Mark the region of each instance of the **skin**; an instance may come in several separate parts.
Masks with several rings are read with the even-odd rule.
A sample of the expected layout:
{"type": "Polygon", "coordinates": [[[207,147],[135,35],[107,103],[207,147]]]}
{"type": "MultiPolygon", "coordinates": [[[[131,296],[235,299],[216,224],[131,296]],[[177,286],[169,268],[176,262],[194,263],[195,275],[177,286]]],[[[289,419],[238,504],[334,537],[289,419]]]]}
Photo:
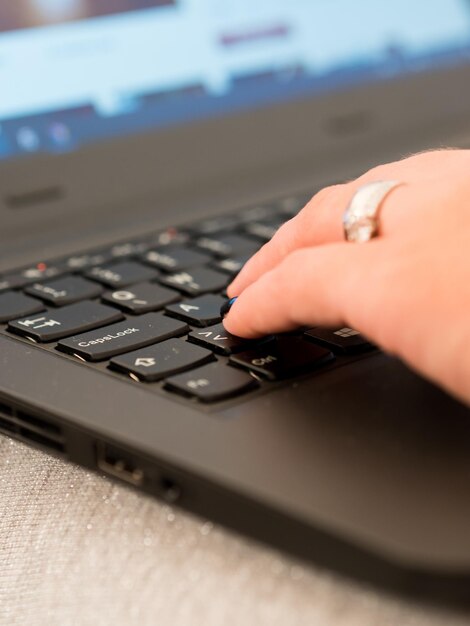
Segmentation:
{"type": "Polygon", "coordinates": [[[282,226],[273,238],[245,266],[229,287],[228,297],[239,296],[224,322],[226,329],[236,335],[249,338],[287,331],[303,326],[348,326],[358,330],[387,352],[396,355],[421,374],[470,405],[470,150],[443,150],[418,154],[401,161],[376,167],[354,181],[324,189],[317,194],[297,216],[282,226]],[[392,190],[381,205],[379,237],[363,244],[345,242],[341,217],[355,191],[366,183],[378,180],[398,180],[406,184],[392,190]]]}

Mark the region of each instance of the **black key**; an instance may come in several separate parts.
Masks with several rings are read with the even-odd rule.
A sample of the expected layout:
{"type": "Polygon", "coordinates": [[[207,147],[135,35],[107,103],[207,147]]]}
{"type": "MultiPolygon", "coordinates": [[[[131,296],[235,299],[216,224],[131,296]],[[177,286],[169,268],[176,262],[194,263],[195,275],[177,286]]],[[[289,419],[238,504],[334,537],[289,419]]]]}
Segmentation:
{"type": "Polygon", "coordinates": [[[210,292],[221,291],[227,286],[228,280],[228,276],[209,268],[201,267],[203,268],[196,268],[175,274],[171,274],[167,276],[163,276],[159,279],[162,284],[176,289],[186,294],[195,296],[210,292]]]}
{"type": "Polygon", "coordinates": [[[223,259],[216,262],[214,265],[215,268],[226,273],[231,276],[234,276],[239,273],[248,260],[251,258],[252,254],[244,254],[234,258],[223,259]]]}
{"type": "Polygon", "coordinates": [[[278,219],[276,220],[262,221],[252,222],[245,225],[245,229],[246,233],[264,242],[270,241],[279,228],[284,222],[284,219],[278,219]]]}
{"type": "Polygon", "coordinates": [[[14,289],[19,289],[27,285],[29,281],[23,277],[17,274],[10,274],[12,275],[5,276],[0,279],[0,293],[14,289]]]}
{"type": "Polygon", "coordinates": [[[47,311],[34,317],[30,317],[9,323],[8,330],[42,343],[55,341],[64,337],[123,320],[123,314],[113,308],[92,302],[81,302],[69,305],[60,309],[47,311]]]}
{"type": "Polygon", "coordinates": [[[40,263],[36,266],[33,266],[11,274],[4,276],[0,283],[0,291],[8,289],[18,289],[26,286],[38,281],[54,279],[53,278],[65,273],[65,268],[62,266],[48,266],[44,263],[40,263]]]}
{"type": "Polygon", "coordinates": [[[325,346],[329,348],[334,352],[340,354],[351,354],[374,349],[374,345],[370,343],[367,339],[356,330],[346,327],[338,329],[328,329],[319,327],[306,331],[305,335],[308,339],[325,346]]]}
{"type": "Polygon", "coordinates": [[[163,309],[169,304],[176,302],[180,299],[180,295],[174,291],[153,283],[142,283],[133,286],[129,289],[110,292],[105,293],[102,298],[104,302],[111,304],[129,313],[136,314],[140,314],[163,309]]]}
{"type": "Polygon", "coordinates": [[[190,330],[186,324],[164,316],[158,313],[149,313],[136,318],[101,328],[60,341],[58,347],[62,351],[76,355],[88,361],[98,361],[107,359],[117,355],[174,337],[186,334],[190,330]]]}
{"type": "Polygon", "coordinates": [[[260,247],[253,240],[238,234],[228,234],[230,235],[214,236],[205,236],[197,239],[196,244],[200,249],[205,250],[219,257],[224,257],[233,256],[244,253],[253,254],[260,247]]]}
{"type": "Polygon", "coordinates": [[[326,349],[293,336],[279,336],[257,348],[230,357],[230,363],[257,373],[271,380],[276,380],[290,377],[310,369],[326,364],[334,358],[333,354],[326,349]]]}
{"type": "Polygon", "coordinates": [[[213,325],[221,321],[220,309],[226,300],[219,295],[208,294],[192,300],[188,300],[175,304],[166,307],[166,312],[172,316],[185,321],[192,325],[201,327],[213,325]]]}
{"type": "Polygon", "coordinates": [[[60,278],[47,283],[36,283],[26,289],[27,293],[43,300],[46,302],[55,306],[61,306],[87,299],[92,299],[99,296],[103,291],[102,287],[93,282],[87,280],[78,276],[67,276],[69,277],[60,278]]]}
{"type": "Polygon", "coordinates": [[[0,295],[0,323],[2,323],[15,319],[21,318],[27,315],[34,314],[44,310],[45,308],[43,304],[39,301],[24,295],[23,293],[9,291],[0,295]]]}
{"type": "Polygon", "coordinates": [[[132,378],[147,382],[153,382],[194,367],[198,367],[213,360],[214,356],[211,352],[190,344],[180,339],[173,339],[159,344],[118,357],[111,361],[110,367],[130,375],[132,378]]]}
{"type": "Polygon", "coordinates": [[[64,264],[69,271],[82,271],[98,265],[102,265],[109,262],[112,258],[110,252],[100,251],[96,251],[80,255],[74,255],[64,260],[64,264]]]}
{"type": "Polygon", "coordinates": [[[302,194],[302,195],[286,197],[277,202],[276,207],[280,212],[284,214],[288,217],[292,217],[299,213],[300,210],[308,203],[312,196],[312,194],[302,194]]]}
{"type": "Polygon", "coordinates": [[[18,273],[30,283],[35,282],[35,281],[48,280],[66,273],[66,268],[62,265],[51,265],[41,262],[33,266],[23,269],[18,273]]]}
{"type": "Polygon", "coordinates": [[[119,259],[130,258],[135,257],[145,252],[149,249],[150,245],[148,242],[126,242],[117,244],[112,247],[109,252],[110,256],[114,259],[119,259]]]}
{"type": "Polygon", "coordinates": [[[203,402],[211,403],[223,400],[255,389],[259,386],[256,380],[251,376],[234,368],[228,367],[219,363],[213,363],[195,370],[169,378],[164,385],[165,389],[190,397],[194,397],[203,402]]]}
{"type": "Polygon", "coordinates": [[[133,284],[154,279],[159,275],[158,272],[136,262],[132,261],[123,261],[123,262],[101,266],[94,267],[86,272],[86,276],[109,287],[126,287],[133,284]]]}
{"type": "Polygon", "coordinates": [[[256,206],[245,210],[241,212],[240,216],[241,222],[251,222],[263,220],[268,220],[273,217],[275,217],[275,212],[271,207],[260,205],[262,206],[256,206]]]}
{"type": "Polygon", "coordinates": [[[223,231],[232,230],[239,225],[239,220],[236,216],[230,215],[225,216],[219,216],[212,218],[208,218],[190,226],[188,230],[197,235],[212,235],[223,231]]]}
{"type": "Polygon", "coordinates": [[[205,264],[211,260],[209,256],[200,252],[189,249],[185,247],[169,247],[167,248],[151,250],[142,257],[145,262],[159,269],[169,272],[177,272],[205,264]]]}
{"type": "Polygon", "coordinates": [[[170,246],[178,244],[183,244],[187,242],[189,238],[188,233],[176,227],[171,227],[159,232],[152,237],[153,247],[158,246],[170,246]]]}
{"type": "Polygon", "coordinates": [[[236,337],[228,333],[224,328],[222,323],[201,330],[195,330],[189,334],[188,340],[192,342],[224,355],[228,355],[245,350],[253,343],[250,341],[236,337]]]}

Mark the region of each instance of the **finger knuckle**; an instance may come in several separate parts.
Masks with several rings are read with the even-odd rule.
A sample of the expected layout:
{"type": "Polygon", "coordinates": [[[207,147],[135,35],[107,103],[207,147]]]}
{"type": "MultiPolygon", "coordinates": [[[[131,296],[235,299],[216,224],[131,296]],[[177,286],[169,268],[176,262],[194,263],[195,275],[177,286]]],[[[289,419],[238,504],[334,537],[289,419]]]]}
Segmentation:
{"type": "Polygon", "coordinates": [[[329,210],[334,207],[341,206],[344,204],[343,198],[350,183],[344,183],[333,185],[326,187],[316,194],[312,199],[300,212],[295,219],[296,221],[296,232],[293,234],[297,236],[299,242],[308,238],[314,224],[321,218],[323,214],[329,214],[329,210]]]}
{"type": "Polygon", "coordinates": [[[338,193],[343,189],[347,183],[340,183],[327,186],[323,188],[315,194],[309,202],[299,214],[300,216],[303,213],[308,213],[316,207],[336,197],[338,193]]]}
{"type": "Polygon", "coordinates": [[[296,216],[280,226],[270,241],[263,246],[266,250],[269,253],[274,250],[283,256],[302,242],[305,235],[299,216],[296,216]]]}

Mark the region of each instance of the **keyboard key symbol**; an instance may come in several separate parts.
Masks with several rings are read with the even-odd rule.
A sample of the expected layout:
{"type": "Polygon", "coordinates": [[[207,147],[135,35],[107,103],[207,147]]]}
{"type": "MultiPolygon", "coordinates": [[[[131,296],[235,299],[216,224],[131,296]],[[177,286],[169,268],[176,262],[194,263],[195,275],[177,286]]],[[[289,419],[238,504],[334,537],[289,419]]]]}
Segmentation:
{"type": "Polygon", "coordinates": [[[134,365],[137,367],[154,367],[156,364],[156,360],[153,358],[137,358],[135,361],[134,365]]]}
{"type": "Polygon", "coordinates": [[[44,272],[39,269],[34,268],[30,268],[32,269],[29,269],[24,272],[24,276],[27,278],[41,278],[44,274],[44,272]]]}
{"type": "Polygon", "coordinates": [[[278,357],[272,355],[268,355],[260,358],[256,358],[251,361],[252,365],[261,367],[270,365],[278,360],[278,357]]]}
{"type": "Polygon", "coordinates": [[[140,306],[144,306],[148,304],[148,300],[139,299],[137,295],[131,291],[127,291],[121,290],[123,291],[117,291],[113,292],[111,297],[116,301],[121,302],[132,302],[132,304],[140,306]]]}
{"type": "Polygon", "coordinates": [[[167,281],[176,285],[181,286],[188,286],[195,290],[199,290],[199,284],[195,282],[192,275],[186,272],[180,272],[182,273],[172,275],[167,281]]]}
{"type": "Polygon", "coordinates": [[[177,263],[177,260],[168,254],[161,253],[157,251],[152,251],[147,254],[146,258],[148,261],[161,267],[161,266],[172,269],[176,267],[177,263]]]}
{"type": "Polygon", "coordinates": [[[115,291],[112,295],[112,296],[115,300],[122,301],[126,301],[133,300],[136,296],[135,294],[129,291],[115,291]]]}
{"type": "Polygon", "coordinates": [[[344,327],[334,332],[333,334],[338,336],[342,338],[346,338],[356,336],[360,334],[359,332],[350,328],[346,327],[344,327]]]}
{"type": "Polygon", "coordinates": [[[201,307],[187,304],[180,304],[179,307],[181,309],[186,313],[190,313],[192,311],[199,311],[201,307]]]}
{"type": "Polygon", "coordinates": [[[198,332],[197,334],[208,339],[210,339],[215,342],[223,341],[227,341],[228,337],[215,333],[211,331],[205,331],[203,332],[198,332]]]}
{"type": "Polygon", "coordinates": [[[62,324],[60,322],[52,319],[48,319],[44,317],[42,317],[31,320],[32,319],[22,320],[17,323],[28,328],[35,330],[42,328],[57,326],[60,326],[62,324]]]}
{"type": "Polygon", "coordinates": [[[193,390],[195,390],[206,387],[210,385],[210,381],[206,379],[202,378],[203,379],[194,379],[187,382],[187,387],[193,390]]]}
{"type": "Polygon", "coordinates": [[[195,330],[191,332],[188,338],[189,341],[210,349],[221,354],[229,355],[243,350],[247,348],[250,342],[226,333],[223,324],[219,323],[204,330],[195,330]]]}

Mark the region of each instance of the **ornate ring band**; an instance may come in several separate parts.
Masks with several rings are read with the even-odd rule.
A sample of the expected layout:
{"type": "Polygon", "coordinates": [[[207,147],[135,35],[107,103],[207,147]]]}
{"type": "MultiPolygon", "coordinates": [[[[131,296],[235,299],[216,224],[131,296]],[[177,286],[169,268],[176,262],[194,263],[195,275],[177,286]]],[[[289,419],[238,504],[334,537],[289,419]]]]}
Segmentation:
{"type": "Polygon", "coordinates": [[[357,190],[343,216],[343,222],[345,237],[347,241],[362,243],[369,241],[373,238],[378,236],[379,232],[379,214],[381,205],[387,195],[395,188],[403,184],[405,184],[397,181],[377,181],[364,185],[357,190]]]}

